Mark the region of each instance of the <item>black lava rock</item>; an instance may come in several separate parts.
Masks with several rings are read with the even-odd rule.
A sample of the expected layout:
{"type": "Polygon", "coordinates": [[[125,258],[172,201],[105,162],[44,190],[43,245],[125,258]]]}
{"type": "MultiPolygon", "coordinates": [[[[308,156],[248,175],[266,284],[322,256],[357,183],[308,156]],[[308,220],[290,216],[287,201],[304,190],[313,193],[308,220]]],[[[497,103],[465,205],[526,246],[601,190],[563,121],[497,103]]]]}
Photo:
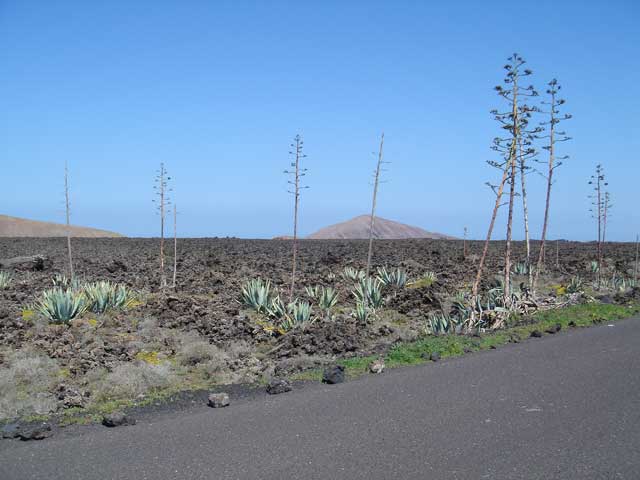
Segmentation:
{"type": "Polygon", "coordinates": [[[5,425],[4,425],[1,431],[1,435],[3,439],[17,438],[19,435],[20,429],[20,425],[17,423],[13,423],[5,425]]]}
{"type": "Polygon", "coordinates": [[[440,359],[441,358],[440,353],[436,352],[431,352],[430,356],[430,360],[434,362],[438,362],[440,359]]]}
{"type": "Polygon", "coordinates": [[[541,332],[538,330],[533,330],[530,335],[531,337],[538,338],[542,337],[542,332],[541,332]]]}
{"type": "Polygon", "coordinates": [[[602,304],[613,304],[615,303],[613,298],[611,296],[607,295],[605,295],[598,297],[598,299],[602,304]]]}
{"type": "Polygon", "coordinates": [[[51,436],[53,433],[49,424],[44,423],[42,424],[24,426],[18,430],[18,438],[23,441],[36,440],[41,440],[51,436]]]}
{"type": "Polygon", "coordinates": [[[568,325],[570,327],[576,327],[576,325],[575,321],[570,321],[568,325]]]}
{"type": "Polygon", "coordinates": [[[558,332],[562,329],[562,325],[558,323],[558,324],[555,325],[545,330],[547,333],[554,334],[558,332]]]}
{"type": "Polygon", "coordinates": [[[136,425],[136,419],[132,418],[121,412],[114,412],[109,414],[104,415],[102,420],[102,424],[107,427],[113,427],[129,425],[136,425]]]}
{"type": "Polygon", "coordinates": [[[292,387],[289,381],[285,379],[272,379],[268,384],[266,388],[267,393],[272,395],[277,394],[285,393],[291,391],[292,387]]]}
{"type": "Polygon", "coordinates": [[[323,373],[322,382],[328,384],[335,384],[344,382],[345,376],[344,372],[345,368],[341,365],[335,365],[325,369],[323,373]]]}

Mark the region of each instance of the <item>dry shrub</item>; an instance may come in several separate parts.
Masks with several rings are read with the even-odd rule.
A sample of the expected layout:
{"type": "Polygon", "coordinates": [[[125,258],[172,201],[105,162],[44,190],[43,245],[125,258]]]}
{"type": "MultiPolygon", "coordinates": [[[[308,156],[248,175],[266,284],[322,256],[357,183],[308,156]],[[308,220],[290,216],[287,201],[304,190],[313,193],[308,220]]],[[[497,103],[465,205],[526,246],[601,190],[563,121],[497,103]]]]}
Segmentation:
{"type": "Polygon", "coordinates": [[[235,342],[230,342],[227,346],[226,344],[225,350],[230,358],[235,359],[239,359],[247,356],[253,353],[254,349],[246,340],[240,340],[235,342]]]}
{"type": "Polygon", "coordinates": [[[6,364],[0,370],[0,421],[35,414],[47,414],[53,412],[57,409],[57,401],[54,395],[50,393],[56,385],[60,378],[60,369],[54,360],[40,353],[26,349],[10,353],[5,358],[6,364]]]}
{"type": "Polygon", "coordinates": [[[208,362],[213,361],[221,365],[226,366],[227,355],[222,350],[197,336],[193,335],[185,335],[181,340],[181,344],[179,345],[176,357],[179,364],[185,366],[194,366],[208,362]]]}
{"type": "Polygon", "coordinates": [[[176,358],[177,364],[188,370],[193,372],[205,380],[209,381],[213,380],[217,382],[227,382],[231,380],[229,369],[229,356],[225,351],[210,343],[205,339],[194,332],[180,335],[178,339],[179,343],[176,354],[176,358]]]}
{"type": "Polygon", "coordinates": [[[101,400],[123,398],[133,398],[160,390],[171,385],[175,379],[169,365],[165,363],[155,365],[140,361],[126,363],[122,363],[106,374],[96,371],[89,376],[94,381],[90,388],[94,393],[94,398],[101,400]]]}

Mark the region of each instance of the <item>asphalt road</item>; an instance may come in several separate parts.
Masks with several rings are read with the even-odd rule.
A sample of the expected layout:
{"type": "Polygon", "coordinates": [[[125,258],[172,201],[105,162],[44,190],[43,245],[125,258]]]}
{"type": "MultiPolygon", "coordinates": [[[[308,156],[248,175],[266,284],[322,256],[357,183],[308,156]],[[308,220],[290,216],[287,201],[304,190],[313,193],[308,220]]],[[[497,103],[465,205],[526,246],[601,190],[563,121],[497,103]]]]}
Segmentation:
{"type": "Polygon", "coordinates": [[[39,442],[3,441],[0,447],[0,480],[25,479],[121,479],[308,479],[620,479],[640,479],[640,321],[635,319],[583,330],[574,330],[504,348],[429,365],[400,369],[334,386],[319,385],[285,394],[233,404],[226,409],[201,408],[143,420],[137,426],[116,428],[90,427],[72,435],[67,433],[39,442]]]}

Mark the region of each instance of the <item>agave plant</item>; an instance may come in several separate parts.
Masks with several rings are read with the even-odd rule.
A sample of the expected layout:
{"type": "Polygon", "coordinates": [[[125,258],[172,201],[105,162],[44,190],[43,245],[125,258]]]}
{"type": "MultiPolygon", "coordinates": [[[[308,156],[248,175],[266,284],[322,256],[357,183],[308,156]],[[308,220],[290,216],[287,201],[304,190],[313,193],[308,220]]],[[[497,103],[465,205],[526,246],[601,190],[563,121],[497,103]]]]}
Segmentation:
{"type": "Polygon", "coordinates": [[[280,324],[280,326],[283,330],[288,331],[294,328],[311,323],[312,308],[309,302],[296,300],[289,304],[288,314],[284,316],[280,324]]]}
{"type": "Polygon", "coordinates": [[[633,278],[623,278],[620,287],[623,291],[628,289],[637,288],[638,286],[638,282],[633,278]]]}
{"type": "Polygon", "coordinates": [[[600,286],[606,288],[623,292],[636,286],[637,286],[637,282],[633,279],[618,275],[614,273],[610,280],[602,279],[600,286]]]}
{"type": "Polygon", "coordinates": [[[83,291],[86,298],[88,310],[97,313],[103,313],[109,310],[127,308],[133,305],[137,298],[136,294],[125,285],[113,283],[108,281],[100,281],[84,285],[83,291]]]}
{"type": "Polygon", "coordinates": [[[260,313],[269,313],[269,309],[272,301],[271,284],[269,280],[265,281],[259,278],[257,279],[253,279],[248,282],[242,287],[241,300],[244,305],[254,309],[260,313]]]}
{"type": "Polygon", "coordinates": [[[458,292],[455,296],[452,302],[451,312],[451,316],[455,317],[459,324],[463,324],[469,321],[474,311],[474,304],[469,297],[462,292],[458,292]]]}
{"type": "Polygon", "coordinates": [[[267,309],[267,313],[268,315],[277,319],[283,319],[287,314],[287,309],[281,299],[279,295],[272,298],[267,309]]]}
{"type": "Polygon", "coordinates": [[[305,287],[305,291],[308,297],[314,300],[318,299],[321,293],[323,287],[319,285],[317,285],[313,287],[306,286],[308,287],[305,287]]]}
{"type": "Polygon", "coordinates": [[[87,304],[85,295],[81,292],[68,288],[56,287],[43,291],[40,299],[35,304],[34,309],[52,322],[63,323],[67,322],[83,314],[87,309],[87,304]]]}
{"type": "Polygon", "coordinates": [[[591,273],[598,273],[600,269],[600,266],[598,261],[592,260],[589,265],[591,273]]]}
{"type": "Polygon", "coordinates": [[[569,293],[578,293],[582,291],[583,286],[583,282],[582,278],[578,275],[574,275],[571,279],[566,288],[566,292],[569,293]]]}
{"type": "Polygon", "coordinates": [[[428,329],[432,334],[436,335],[440,335],[458,332],[460,323],[457,318],[441,313],[430,316],[428,320],[428,329]]]}
{"type": "Polygon", "coordinates": [[[338,300],[338,293],[334,288],[330,287],[322,287],[318,300],[318,306],[324,311],[328,312],[337,304],[338,300]]]}
{"type": "Polygon", "coordinates": [[[5,271],[0,271],[0,290],[8,288],[11,282],[12,278],[10,273],[5,271]]]}
{"type": "Polygon", "coordinates": [[[357,302],[354,310],[351,315],[360,323],[367,323],[368,317],[369,319],[370,310],[367,305],[361,302],[357,302]]]}
{"type": "Polygon", "coordinates": [[[352,267],[345,267],[342,273],[342,277],[353,282],[358,282],[363,279],[364,279],[366,275],[364,271],[356,269],[352,267]]]}
{"type": "Polygon", "coordinates": [[[518,262],[514,264],[512,269],[512,273],[516,275],[528,275],[530,272],[530,267],[528,263],[524,261],[520,262],[518,262]]]}
{"type": "Polygon", "coordinates": [[[389,271],[384,267],[378,267],[376,277],[381,284],[385,286],[389,286],[398,289],[402,288],[406,285],[407,281],[407,277],[406,272],[399,268],[394,271],[389,271]]]}
{"type": "Polygon", "coordinates": [[[362,303],[374,309],[380,308],[383,304],[383,299],[381,289],[381,285],[379,281],[370,277],[369,278],[363,279],[355,286],[355,290],[352,293],[358,303],[362,303]]]}
{"type": "Polygon", "coordinates": [[[57,274],[53,277],[52,282],[54,287],[63,288],[65,289],[70,288],[77,291],[82,290],[84,286],[82,281],[76,277],[70,278],[67,277],[63,274],[57,274]]]}

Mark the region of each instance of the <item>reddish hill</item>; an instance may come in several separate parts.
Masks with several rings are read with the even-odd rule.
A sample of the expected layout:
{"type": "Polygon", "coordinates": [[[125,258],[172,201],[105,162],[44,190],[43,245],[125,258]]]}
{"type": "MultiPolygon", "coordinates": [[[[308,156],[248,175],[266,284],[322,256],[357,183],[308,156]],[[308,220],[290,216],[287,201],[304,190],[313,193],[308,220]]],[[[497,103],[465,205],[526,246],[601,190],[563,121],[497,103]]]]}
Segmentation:
{"type": "MultiPolygon", "coordinates": [[[[376,216],[374,226],[374,238],[383,239],[401,239],[420,238],[443,239],[450,239],[455,238],[440,233],[430,232],[418,227],[408,225],[379,217],[376,216]]],[[[325,227],[310,235],[306,238],[313,239],[364,239],[369,237],[370,215],[361,215],[345,222],[339,223],[325,227]]]]}
{"type": "MultiPolygon", "coordinates": [[[[63,237],[67,235],[66,225],[25,219],[3,215],[0,215],[0,237],[63,237]]],[[[71,235],[74,237],[85,237],[89,238],[108,237],[123,237],[120,234],[104,230],[85,227],[71,226],[71,235]]]]}

